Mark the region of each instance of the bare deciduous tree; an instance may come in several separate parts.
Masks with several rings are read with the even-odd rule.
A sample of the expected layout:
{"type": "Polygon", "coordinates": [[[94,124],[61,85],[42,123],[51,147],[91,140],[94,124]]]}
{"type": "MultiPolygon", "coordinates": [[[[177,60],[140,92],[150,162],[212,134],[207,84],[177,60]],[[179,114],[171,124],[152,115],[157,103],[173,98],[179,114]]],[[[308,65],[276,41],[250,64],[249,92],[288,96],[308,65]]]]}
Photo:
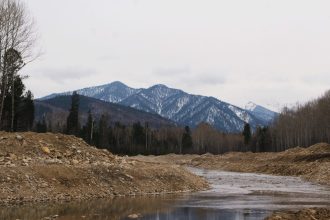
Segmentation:
{"type": "Polygon", "coordinates": [[[2,125],[4,104],[5,98],[10,88],[13,84],[12,80],[14,80],[14,74],[17,74],[18,68],[14,72],[10,67],[9,62],[6,62],[6,54],[8,54],[8,51],[16,51],[20,55],[20,59],[25,61],[27,63],[35,59],[36,57],[33,52],[33,47],[35,44],[36,39],[36,35],[34,29],[33,20],[29,17],[25,6],[17,0],[0,0],[0,80],[0,126],[2,125]]]}
{"type": "Polygon", "coordinates": [[[285,108],[279,116],[275,121],[271,128],[272,135],[273,149],[271,150],[277,151],[281,151],[289,148],[298,146],[303,147],[307,147],[313,144],[321,142],[326,142],[330,143],[330,90],[321,97],[315,100],[309,102],[304,105],[298,105],[292,109],[285,108]]]}

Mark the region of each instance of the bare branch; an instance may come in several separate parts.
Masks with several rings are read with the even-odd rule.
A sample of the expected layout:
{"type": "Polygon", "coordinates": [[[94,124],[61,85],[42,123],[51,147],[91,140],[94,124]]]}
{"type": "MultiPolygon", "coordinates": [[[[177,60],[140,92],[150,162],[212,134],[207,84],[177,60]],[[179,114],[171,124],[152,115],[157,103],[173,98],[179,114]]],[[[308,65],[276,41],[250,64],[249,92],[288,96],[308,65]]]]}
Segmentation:
{"type": "Polygon", "coordinates": [[[25,64],[29,63],[37,58],[40,54],[34,53],[34,49],[37,37],[34,27],[34,22],[32,18],[28,15],[25,5],[18,0],[0,0],[0,126],[1,128],[2,117],[4,105],[4,100],[6,96],[7,92],[12,84],[10,80],[14,78],[13,75],[18,73],[16,72],[24,66],[20,66],[20,68],[14,70],[9,68],[9,64],[5,62],[5,54],[10,50],[16,50],[25,64]]]}

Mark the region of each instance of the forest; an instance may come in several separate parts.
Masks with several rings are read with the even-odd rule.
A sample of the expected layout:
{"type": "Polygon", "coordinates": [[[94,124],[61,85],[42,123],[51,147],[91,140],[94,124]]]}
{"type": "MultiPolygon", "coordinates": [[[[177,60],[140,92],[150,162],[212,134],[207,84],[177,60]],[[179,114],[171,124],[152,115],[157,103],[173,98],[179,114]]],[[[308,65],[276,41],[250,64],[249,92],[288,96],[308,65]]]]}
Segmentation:
{"type": "MultiPolygon", "coordinates": [[[[67,119],[67,126],[60,131],[61,132],[78,136],[82,138],[90,144],[102,148],[108,149],[114,153],[134,155],[139,154],[153,154],[155,155],[173,153],[191,153],[202,154],[207,153],[220,154],[232,151],[272,152],[281,151],[298,146],[303,147],[307,147],[313,144],[321,142],[330,142],[330,90],[321,97],[309,102],[304,105],[298,105],[292,109],[284,108],[274,122],[267,127],[258,127],[253,131],[247,123],[241,133],[225,133],[217,130],[207,123],[201,123],[196,128],[182,127],[173,127],[151,128],[147,123],[143,124],[136,122],[129,126],[116,122],[113,126],[108,126],[111,115],[103,114],[99,121],[94,121],[92,112],[90,110],[87,122],[84,126],[80,126],[79,119],[79,95],[75,93],[72,97],[72,101],[70,113],[67,119]]],[[[38,132],[52,131],[45,119],[44,121],[36,123],[35,130],[38,132]]]]}
{"type": "Polygon", "coordinates": [[[34,120],[35,117],[33,95],[31,91],[27,91],[23,82],[27,76],[19,74],[22,68],[38,56],[32,52],[36,40],[32,20],[28,17],[23,5],[15,1],[0,1],[0,8],[0,130],[12,132],[32,131],[41,132],[59,132],[80,137],[90,144],[101,148],[108,149],[114,153],[131,155],[140,154],[194,153],[199,154],[209,153],[220,154],[231,151],[250,151],[254,152],[281,151],[297,146],[306,147],[319,142],[330,142],[330,90],[322,96],[305,104],[296,106],[292,108],[284,108],[277,118],[267,127],[259,127],[254,130],[250,128],[249,124],[245,124],[244,128],[241,133],[226,133],[215,129],[207,123],[201,123],[195,128],[177,126],[156,128],[151,127],[148,122],[143,123],[137,122],[127,125],[117,122],[109,126],[109,120],[113,117],[105,112],[99,120],[94,120],[93,111],[89,111],[87,123],[81,124],[79,117],[79,94],[73,94],[70,112],[64,126],[59,128],[54,131],[50,121],[45,118],[39,121],[34,120]]]}
{"type": "Polygon", "coordinates": [[[32,49],[35,42],[35,35],[33,26],[33,22],[27,15],[25,8],[21,3],[14,1],[1,1],[0,4],[0,82],[0,129],[8,131],[20,131],[31,130],[33,126],[34,114],[33,96],[31,91],[25,91],[25,86],[22,81],[27,77],[19,74],[20,70],[28,63],[36,57],[32,52],[32,49]]]}
{"type": "Polygon", "coordinates": [[[322,96],[303,105],[299,104],[293,108],[284,108],[280,115],[274,122],[270,128],[271,135],[272,151],[282,151],[295,146],[307,147],[313,144],[321,142],[325,142],[330,143],[330,89],[322,96]]]}

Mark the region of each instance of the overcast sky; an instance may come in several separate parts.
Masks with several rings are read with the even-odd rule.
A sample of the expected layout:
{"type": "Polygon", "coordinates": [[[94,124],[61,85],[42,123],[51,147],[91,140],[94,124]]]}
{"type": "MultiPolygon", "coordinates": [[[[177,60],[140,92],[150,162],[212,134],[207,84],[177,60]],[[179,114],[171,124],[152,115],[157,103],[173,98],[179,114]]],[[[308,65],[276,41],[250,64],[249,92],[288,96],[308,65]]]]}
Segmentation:
{"type": "Polygon", "coordinates": [[[165,84],[170,87],[179,88],[190,93],[211,96],[243,107],[249,100],[265,106],[280,106],[289,103],[302,102],[322,95],[330,86],[330,0],[324,0],[213,0],[24,0],[37,25],[39,37],[39,44],[44,54],[36,61],[25,67],[24,73],[30,75],[27,84],[37,98],[55,92],[59,92],[108,83],[119,80],[132,87],[148,87],[154,84],[165,84]]]}

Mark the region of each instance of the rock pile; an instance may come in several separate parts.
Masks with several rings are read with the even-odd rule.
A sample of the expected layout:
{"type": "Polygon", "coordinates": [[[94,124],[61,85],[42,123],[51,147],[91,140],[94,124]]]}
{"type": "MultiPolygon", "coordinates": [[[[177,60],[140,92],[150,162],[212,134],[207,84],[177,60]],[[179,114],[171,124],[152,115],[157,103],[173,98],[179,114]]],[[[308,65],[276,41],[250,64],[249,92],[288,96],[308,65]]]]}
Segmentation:
{"type": "Polygon", "coordinates": [[[199,190],[207,187],[207,182],[178,166],[160,164],[154,163],[140,162],[127,157],[119,157],[112,154],[106,150],[100,150],[88,145],[81,139],[71,136],[60,134],[52,134],[21,133],[19,134],[0,132],[0,204],[5,205],[24,203],[34,201],[63,201],[75,199],[79,200],[93,198],[100,198],[129,195],[137,195],[149,193],[153,194],[199,190]]]}

